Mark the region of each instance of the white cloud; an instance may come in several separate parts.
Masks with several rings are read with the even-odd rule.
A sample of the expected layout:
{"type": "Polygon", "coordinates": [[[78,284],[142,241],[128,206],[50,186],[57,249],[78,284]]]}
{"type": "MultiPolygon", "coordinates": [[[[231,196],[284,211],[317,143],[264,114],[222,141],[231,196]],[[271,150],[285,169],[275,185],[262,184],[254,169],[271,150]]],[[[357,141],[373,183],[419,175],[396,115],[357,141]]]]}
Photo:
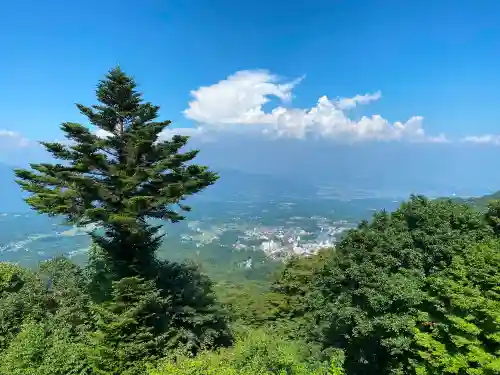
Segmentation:
{"type": "Polygon", "coordinates": [[[211,125],[234,124],[254,124],[256,120],[266,122],[270,120],[262,110],[262,106],[271,100],[272,96],[288,102],[291,98],[291,90],[301,80],[297,80],[283,84],[277,83],[278,78],[266,71],[240,71],[213,85],[200,88],[190,92],[195,99],[189,103],[189,108],[184,111],[186,117],[199,123],[211,125]]]}
{"type": "Polygon", "coordinates": [[[463,142],[473,143],[480,144],[487,144],[500,145],[500,135],[485,134],[487,135],[473,136],[467,136],[462,139],[463,142]]]}
{"type": "Polygon", "coordinates": [[[431,143],[447,143],[451,142],[445,134],[442,133],[437,136],[430,136],[426,137],[426,141],[427,141],[431,143]]]}
{"type": "Polygon", "coordinates": [[[107,138],[111,136],[112,134],[111,132],[104,130],[100,128],[96,128],[95,132],[93,133],[97,136],[101,138],[107,138]]]}
{"type": "Polygon", "coordinates": [[[286,105],[290,103],[293,89],[302,79],[281,83],[278,77],[266,71],[247,71],[238,72],[215,84],[202,87],[191,92],[193,99],[184,113],[187,118],[195,121],[205,128],[205,133],[214,131],[252,129],[276,137],[302,138],[313,137],[347,140],[400,140],[442,142],[446,141],[445,136],[427,137],[423,128],[421,116],[414,116],[405,122],[390,122],[379,115],[364,116],[359,120],[353,120],[348,115],[348,111],[360,105],[367,104],[381,98],[381,92],[370,93],[349,98],[330,99],[326,96],[321,96],[313,108],[296,108],[286,105]],[[263,106],[274,98],[281,100],[282,104],[269,111],[264,111],[263,106]]]}
{"type": "Polygon", "coordinates": [[[200,126],[201,127],[191,128],[174,128],[168,127],[161,132],[159,136],[160,140],[167,139],[171,138],[174,135],[178,135],[193,136],[202,135],[206,132],[204,128],[200,126]]]}
{"type": "Polygon", "coordinates": [[[15,147],[13,148],[25,147],[29,146],[31,143],[29,139],[21,135],[20,133],[8,130],[0,130],[0,145],[4,148],[10,148],[15,147]]]}
{"type": "Polygon", "coordinates": [[[381,97],[381,93],[382,92],[378,91],[372,94],[358,95],[352,98],[344,98],[340,99],[336,102],[336,106],[340,109],[342,110],[349,109],[353,108],[357,106],[357,104],[367,104],[373,101],[379,100],[381,97]]]}

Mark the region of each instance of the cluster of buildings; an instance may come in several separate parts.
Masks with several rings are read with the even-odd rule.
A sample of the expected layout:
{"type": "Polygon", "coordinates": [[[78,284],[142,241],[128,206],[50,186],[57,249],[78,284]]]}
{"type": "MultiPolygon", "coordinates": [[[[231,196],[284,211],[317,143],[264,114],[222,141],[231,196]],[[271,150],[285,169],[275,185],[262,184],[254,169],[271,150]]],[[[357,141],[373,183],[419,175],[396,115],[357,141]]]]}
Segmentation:
{"type": "Polygon", "coordinates": [[[321,227],[318,232],[306,232],[300,228],[295,228],[287,229],[279,228],[276,232],[264,235],[260,237],[263,241],[259,244],[259,249],[265,253],[269,257],[273,259],[285,259],[293,255],[306,256],[314,254],[321,249],[335,246],[338,236],[348,227],[342,226],[335,226],[331,227],[321,227]]]}
{"type": "Polygon", "coordinates": [[[262,251],[270,258],[278,260],[287,258],[293,255],[306,256],[314,254],[320,249],[334,246],[341,233],[353,226],[344,221],[332,222],[325,218],[319,217],[304,218],[296,217],[284,225],[273,226],[253,225],[230,224],[217,226],[207,223],[194,222],[189,225],[190,232],[180,236],[184,242],[194,242],[196,247],[201,247],[209,243],[219,242],[220,246],[230,246],[236,251],[262,251]],[[226,239],[221,235],[231,231],[234,235],[226,239]],[[229,241],[231,243],[223,243],[229,241]]]}

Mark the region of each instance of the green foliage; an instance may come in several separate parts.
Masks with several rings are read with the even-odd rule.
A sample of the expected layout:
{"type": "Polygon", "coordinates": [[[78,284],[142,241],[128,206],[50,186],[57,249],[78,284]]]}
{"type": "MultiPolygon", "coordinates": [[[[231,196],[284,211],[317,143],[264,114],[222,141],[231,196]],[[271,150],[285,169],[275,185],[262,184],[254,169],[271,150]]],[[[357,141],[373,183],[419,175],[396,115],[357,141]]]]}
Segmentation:
{"type": "Polygon", "coordinates": [[[20,267],[14,264],[10,263],[0,263],[0,293],[9,293],[17,291],[22,287],[24,282],[23,278],[24,270],[20,267]]]}
{"type": "MultiPolygon", "coordinates": [[[[199,272],[197,266],[165,261],[157,261],[157,280],[147,280],[136,278],[124,278],[117,282],[112,282],[111,300],[104,299],[95,306],[93,316],[97,318],[97,331],[92,334],[94,351],[93,356],[96,366],[105,373],[119,367],[124,374],[140,372],[146,362],[153,362],[157,359],[174,351],[193,354],[201,350],[232,345],[232,333],[227,324],[227,317],[216,301],[210,280],[199,272]]],[[[98,286],[93,278],[89,284],[92,291],[98,286]]],[[[98,273],[89,273],[95,277],[98,273]]]]}
{"type": "Polygon", "coordinates": [[[0,263],[0,281],[2,285],[0,292],[0,350],[6,348],[19,332],[24,321],[28,319],[33,319],[38,321],[43,319],[51,308],[51,302],[45,287],[39,278],[34,273],[15,265],[8,263],[0,263]]]}
{"type": "MultiPolygon", "coordinates": [[[[426,302],[427,278],[450,266],[455,256],[461,254],[476,243],[492,238],[493,233],[480,213],[465,205],[454,204],[450,201],[432,201],[422,197],[413,197],[392,214],[384,212],[376,213],[371,223],[363,222],[358,227],[347,234],[324,264],[317,268],[312,265],[313,276],[304,278],[302,282],[298,278],[282,279],[284,292],[298,290],[298,297],[306,294],[306,298],[297,298],[297,311],[307,311],[304,318],[309,324],[297,323],[304,326],[303,331],[310,341],[319,345],[327,356],[333,347],[343,349],[346,355],[346,370],[348,374],[370,374],[408,373],[412,368],[407,361],[410,355],[414,338],[414,328],[421,317],[421,308],[426,302]]],[[[303,265],[293,272],[300,274],[303,265]]],[[[310,262],[317,263],[319,259],[311,258],[310,262]]]]}
{"type": "Polygon", "coordinates": [[[308,311],[309,307],[307,300],[308,296],[311,291],[311,285],[316,275],[324,266],[328,260],[335,256],[333,249],[324,249],[311,257],[294,257],[289,260],[279,275],[272,284],[271,289],[275,294],[275,301],[280,307],[280,311],[286,319],[295,319],[303,317],[308,311]],[[280,295],[284,297],[281,301],[279,297],[280,295]]]}
{"type": "Polygon", "coordinates": [[[22,280],[21,287],[9,288],[12,283],[6,282],[9,292],[4,291],[0,296],[1,332],[0,363],[4,363],[0,375],[13,373],[25,374],[143,374],[146,365],[174,352],[191,353],[219,346],[229,346],[232,342],[232,335],[227,326],[225,316],[218,306],[211,292],[211,283],[192,266],[160,261],[158,267],[164,270],[159,280],[145,280],[135,277],[113,281],[110,300],[94,302],[87,289],[87,280],[82,269],[62,257],[51,261],[42,263],[35,273],[10,264],[0,263],[0,268],[6,271],[2,275],[3,280],[22,280]],[[160,290],[156,285],[161,285],[166,289],[160,290]],[[66,350],[71,350],[71,355],[66,355],[66,350]]]}
{"type": "Polygon", "coordinates": [[[492,228],[497,236],[500,236],[500,202],[499,200],[495,200],[488,203],[487,208],[485,213],[485,217],[487,222],[492,228]]]}
{"type": "Polygon", "coordinates": [[[181,348],[186,352],[195,353],[200,350],[232,345],[233,339],[231,330],[227,323],[227,314],[220,306],[213,291],[211,279],[200,273],[197,265],[186,263],[180,263],[165,261],[158,261],[157,265],[158,269],[157,285],[168,303],[162,313],[166,321],[165,325],[176,332],[169,342],[169,349],[173,350],[181,348]]]}
{"type": "Polygon", "coordinates": [[[66,258],[62,257],[57,258],[41,263],[37,272],[37,278],[41,280],[45,286],[50,303],[51,320],[56,327],[60,325],[66,329],[68,334],[75,339],[95,328],[94,317],[91,310],[92,302],[91,296],[87,293],[87,282],[83,270],[66,258]]]}
{"type": "Polygon", "coordinates": [[[0,368],[0,373],[5,374],[36,374],[38,369],[43,361],[43,357],[48,343],[45,330],[43,324],[31,322],[21,325],[19,333],[10,344],[6,351],[3,353],[0,368]]]}
{"type": "MultiPolygon", "coordinates": [[[[69,143],[41,142],[60,163],[55,164],[43,163],[31,165],[31,170],[15,170],[18,184],[31,195],[25,200],[34,210],[53,216],[63,216],[70,223],[80,226],[91,225],[96,229],[91,232],[93,242],[88,267],[83,271],[65,259],[57,259],[40,267],[31,283],[26,283],[14,268],[0,269],[0,292],[9,294],[0,300],[9,306],[0,313],[1,347],[6,347],[14,339],[24,344],[36,327],[28,326],[26,334],[20,331],[21,324],[29,319],[54,327],[60,325],[65,331],[65,338],[85,348],[85,356],[95,374],[140,374],[146,362],[155,360],[170,350],[182,350],[191,353],[204,349],[232,344],[232,336],[224,314],[215,300],[210,282],[195,267],[158,260],[156,253],[163,236],[153,221],[177,222],[185,218],[181,213],[191,209],[182,202],[188,197],[199,192],[215,182],[219,177],[207,168],[193,163],[199,150],[183,151],[189,137],[175,136],[167,140],[161,139],[160,133],[170,125],[170,121],[157,122],[159,107],[143,101],[134,81],[116,67],[97,86],[96,94],[99,104],[88,107],[78,104],[79,110],[99,132],[100,136],[81,124],[64,123],[61,127],[69,143]]],[[[50,338],[57,333],[44,326],[50,338]]],[[[37,342],[27,345],[37,348],[37,342]]]]}
{"type": "Polygon", "coordinates": [[[90,374],[90,369],[86,361],[84,347],[81,342],[75,340],[64,326],[56,326],[40,322],[28,321],[23,324],[19,333],[2,354],[0,358],[0,375],[83,375],[90,374]]]}
{"type": "Polygon", "coordinates": [[[139,374],[144,371],[146,363],[154,361],[160,356],[170,333],[161,324],[162,299],[153,282],[135,278],[124,278],[113,284],[113,299],[101,305],[94,306],[94,312],[97,319],[97,330],[91,334],[92,349],[90,353],[90,357],[93,373],[103,375],[121,374],[126,375],[139,374]]]}
{"type": "Polygon", "coordinates": [[[42,142],[48,152],[62,162],[57,164],[41,163],[31,165],[32,170],[19,169],[15,171],[18,184],[32,195],[25,200],[34,210],[54,216],[65,216],[69,222],[79,225],[92,224],[104,228],[105,235],[92,234],[94,240],[105,252],[105,256],[117,278],[139,275],[148,275],[162,237],[158,226],[150,225],[146,219],[152,218],[176,222],[184,219],[181,212],[191,209],[182,203],[188,196],[199,192],[216,181],[219,177],[207,168],[192,163],[199,150],[180,152],[187,143],[189,137],[177,135],[168,140],[159,139],[160,133],[170,125],[170,121],[157,122],[159,107],[143,101],[133,79],[116,67],[97,86],[96,94],[99,104],[88,107],[78,104],[78,108],[93,126],[106,135],[100,137],[84,126],[76,123],[63,123],[61,128],[70,144],[42,142]]]}
{"type": "Polygon", "coordinates": [[[89,107],[76,105],[102,136],[77,123],[61,124],[69,143],[41,143],[60,162],[32,164],[30,170],[16,170],[19,185],[31,194],[27,201],[37,212],[64,217],[72,224],[94,226],[89,262],[84,270],[63,257],[40,264],[37,270],[27,270],[13,264],[0,263],[0,375],[142,375],[237,375],[357,375],[400,374],[433,375],[441,374],[472,375],[500,374],[500,202],[484,198],[484,213],[452,200],[433,200],[414,195],[394,213],[379,212],[343,237],[336,247],[306,258],[293,258],[286,263],[274,283],[222,281],[215,288],[229,315],[218,304],[211,281],[194,265],[160,260],[155,254],[162,240],[158,221],[179,222],[190,208],[182,202],[215,182],[219,177],[206,167],[192,164],[199,151],[182,151],[189,137],[177,136],[163,141],[159,135],[171,122],[157,122],[159,107],[143,101],[134,81],[116,67],[99,83],[96,93],[99,104],[89,107]],[[234,342],[233,332],[240,334],[234,342]]]}
{"type": "Polygon", "coordinates": [[[494,374],[500,372],[500,246],[496,243],[475,245],[455,258],[450,266],[428,278],[426,288],[428,296],[422,310],[421,318],[414,330],[416,347],[416,374],[494,374]]]}
{"type": "Polygon", "coordinates": [[[230,318],[234,325],[243,327],[244,330],[250,327],[256,328],[271,324],[282,318],[286,318],[283,307],[284,301],[283,295],[270,291],[268,283],[260,283],[248,281],[247,282],[233,283],[224,282],[216,285],[215,289],[222,306],[228,310],[230,318]]]}
{"type": "Polygon", "coordinates": [[[447,201],[413,197],[393,213],[377,212],[370,223],[362,222],[357,229],[350,231],[334,249],[327,249],[307,258],[294,258],[285,264],[273,283],[219,283],[216,289],[239,337],[233,342],[231,329],[226,325],[227,317],[216,301],[212,284],[194,265],[154,260],[149,278],[135,276],[115,280],[104,250],[97,245],[93,247],[89,265],[84,271],[63,257],[42,263],[36,271],[29,271],[12,264],[0,264],[0,374],[50,374],[113,375],[222,374],[233,375],[413,374],[418,375],[457,374],[500,374],[500,244],[496,238],[496,205],[483,214],[467,206],[447,201]]]}
{"type": "Polygon", "coordinates": [[[87,289],[95,302],[100,303],[112,299],[113,282],[115,278],[112,268],[108,261],[105,251],[95,243],[93,243],[88,250],[88,261],[85,270],[85,276],[88,282],[87,289]]]}
{"type": "Polygon", "coordinates": [[[143,372],[146,363],[153,363],[158,359],[175,351],[191,355],[201,350],[230,345],[233,338],[226,324],[225,316],[215,302],[214,297],[210,295],[210,282],[190,266],[180,264],[164,262],[162,266],[165,272],[160,273],[160,280],[156,282],[135,278],[125,278],[113,283],[112,300],[93,306],[97,329],[91,333],[91,363],[96,374],[139,374],[143,372]],[[163,290],[158,290],[157,285],[163,286],[163,290]]]}
{"type": "Polygon", "coordinates": [[[239,340],[233,348],[221,350],[217,352],[204,352],[195,357],[179,357],[161,364],[155,369],[150,370],[149,375],[252,375],[256,374],[269,375],[313,375],[342,374],[341,370],[333,364],[312,364],[307,361],[308,353],[300,342],[292,342],[272,336],[260,330],[250,332],[239,340]]]}
{"type": "MultiPolygon", "coordinates": [[[[83,278],[79,268],[64,258],[58,258],[41,264],[38,270],[32,271],[0,262],[0,269],[14,272],[18,287],[0,295],[0,317],[1,325],[0,338],[2,345],[0,356],[0,374],[34,374],[41,375],[86,374],[87,367],[83,350],[86,333],[93,325],[89,309],[90,300],[85,296],[83,278]]],[[[12,279],[12,277],[6,277],[4,272],[1,279],[12,279]]]]}

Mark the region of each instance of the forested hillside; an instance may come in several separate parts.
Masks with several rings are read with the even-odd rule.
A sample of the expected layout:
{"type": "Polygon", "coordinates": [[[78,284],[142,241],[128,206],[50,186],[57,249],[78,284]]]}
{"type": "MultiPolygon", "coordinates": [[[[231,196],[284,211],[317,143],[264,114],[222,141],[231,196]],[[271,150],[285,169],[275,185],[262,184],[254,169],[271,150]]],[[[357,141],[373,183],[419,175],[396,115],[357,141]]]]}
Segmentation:
{"type": "Polygon", "coordinates": [[[156,252],[164,236],[150,219],[164,220],[174,225],[185,218],[183,213],[197,208],[185,206],[185,200],[216,184],[219,176],[208,168],[195,163],[198,151],[184,151],[189,138],[181,135],[162,142],[157,137],[171,122],[156,122],[159,108],[143,100],[133,80],[119,69],[113,69],[98,85],[96,93],[99,104],[90,107],[77,105],[92,126],[106,132],[107,137],[98,137],[92,129],[75,123],[62,123],[67,143],[42,143],[60,163],[33,164],[30,170],[17,169],[17,184],[30,195],[26,202],[39,213],[63,217],[74,225],[93,224],[104,230],[91,233],[93,243],[87,265],[81,267],[62,257],[41,263],[35,270],[0,262],[0,375],[95,375],[217,375],[436,374],[500,374],[500,206],[493,202],[483,211],[453,200],[433,200],[413,195],[394,212],[380,211],[348,232],[336,246],[309,257],[289,259],[270,280],[213,282],[194,265],[159,259],[156,252]]]}

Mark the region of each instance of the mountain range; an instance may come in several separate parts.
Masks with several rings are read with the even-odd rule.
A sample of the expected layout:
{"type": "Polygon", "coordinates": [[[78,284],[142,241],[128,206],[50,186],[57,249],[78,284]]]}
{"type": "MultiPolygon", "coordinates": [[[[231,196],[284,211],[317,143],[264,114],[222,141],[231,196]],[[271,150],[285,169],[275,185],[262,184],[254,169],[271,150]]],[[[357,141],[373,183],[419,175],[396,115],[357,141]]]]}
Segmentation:
{"type": "MultiPolygon", "coordinates": [[[[377,189],[372,182],[378,179],[384,180],[386,176],[382,174],[378,176],[375,171],[369,174],[360,171],[346,179],[344,174],[339,174],[338,179],[324,182],[312,179],[303,179],[281,175],[274,175],[270,173],[258,173],[227,168],[213,168],[221,176],[217,182],[195,197],[190,198],[190,201],[202,200],[228,202],[233,201],[243,202],[247,201],[258,202],[277,200],[283,201],[289,199],[306,199],[325,198],[345,200],[360,198],[392,197],[397,198],[407,198],[409,194],[402,193],[391,195],[389,187],[385,189],[377,189]]],[[[0,183],[2,194],[0,198],[0,212],[23,212],[31,210],[23,200],[27,195],[20,188],[15,181],[15,177],[13,172],[14,166],[4,163],[0,163],[0,183]]],[[[482,196],[478,194],[479,198],[455,198],[464,202],[473,204],[484,208],[489,200],[500,198],[500,191],[482,196]]],[[[428,192],[421,192],[428,195],[428,192]]]]}
{"type": "MultiPolygon", "coordinates": [[[[220,176],[219,180],[196,197],[191,198],[191,200],[230,201],[234,200],[243,201],[261,201],[294,199],[308,197],[308,198],[316,196],[318,192],[318,188],[314,185],[290,180],[286,178],[277,177],[270,175],[247,172],[243,172],[229,169],[216,169],[220,176]]],[[[2,187],[2,195],[0,198],[0,212],[24,212],[30,209],[23,199],[27,194],[23,192],[15,181],[15,176],[13,172],[14,167],[9,165],[0,163],[0,184],[2,187]]]]}

